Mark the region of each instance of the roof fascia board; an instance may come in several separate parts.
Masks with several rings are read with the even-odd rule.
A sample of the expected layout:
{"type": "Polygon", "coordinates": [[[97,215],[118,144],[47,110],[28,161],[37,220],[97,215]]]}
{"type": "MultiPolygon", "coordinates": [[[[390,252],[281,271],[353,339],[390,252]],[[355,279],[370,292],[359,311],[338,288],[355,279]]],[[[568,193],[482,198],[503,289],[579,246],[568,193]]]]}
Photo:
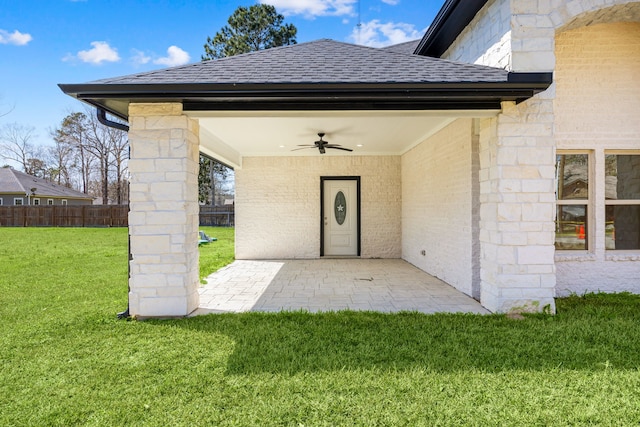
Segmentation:
{"type": "Polygon", "coordinates": [[[478,82],[394,83],[367,84],[351,83],[249,84],[90,84],[59,85],[64,92],[93,106],[105,109],[109,113],[126,120],[128,116],[125,106],[132,102],[182,102],[187,110],[201,111],[206,109],[219,110],[228,109],[242,111],[253,109],[274,110],[298,109],[311,110],[347,110],[360,109],[364,110],[389,109],[397,110],[456,109],[497,109],[502,101],[522,101],[548,88],[552,81],[552,73],[519,73],[509,72],[505,82],[478,82]],[[120,107],[114,107],[115,100],[120,103],[120,107]]]}
{"type": "Polygon", "coordinates": [[[490,90],[511,89],[521,85],[527,89],[545,89],[552,83],[552,73],[538,72],[508,72],[506,81],[490,82],[449,82],[385,83],[312,83],[274,84],[255,84],[251,83],[225,84],[200,83],[186,84],[165,83],[149,84],[85,84],[59,85],[64,92],[79,99],[102,98],[126,98],[143,97],[160,98],[218,96],[224,95],[229,96],[260,95],[267,96],[289,94],[309,95],[313,94],[364,93],[383,95],[386,93],[414,91],[419,92],[469,90],[490,90]]]}
{"type": "Polygon", "coordinates": [[[450,46],[476,15],[489,0],[447,0],[442,7],[415,50],[414,54],[423,56],[440,57],[450,46]]]}

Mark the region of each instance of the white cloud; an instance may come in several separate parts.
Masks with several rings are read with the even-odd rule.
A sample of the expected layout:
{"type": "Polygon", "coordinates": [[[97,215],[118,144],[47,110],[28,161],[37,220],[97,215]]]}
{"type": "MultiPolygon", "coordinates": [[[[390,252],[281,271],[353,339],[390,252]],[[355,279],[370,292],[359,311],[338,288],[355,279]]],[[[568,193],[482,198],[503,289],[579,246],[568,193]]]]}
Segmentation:
{"type": "Polygon", "coordinates": [[[355,28],[349,38],[349,39],[357,44],[374,47],[380,47],[397,44],[418,39],[422,37],[424,31],[418,31],[413,24],[388,22],[389,23],[382,23],[377,19],[361,24],[360,29],[355,28]]]}
{"type": "Polygon", "coordinates": [[[176,46],[170,46],[167,50],[167,56],[165,57],[159,58],[153,61],[155,64],[164,65],[169,67],[182,65],[187,64],[190,60],[190,56],[187,52],[176,46]]]}
{"type": "Polygon", "coordinates": [[[28,44],[32,39],[31,35],[27,33],[22,33],[17,30],[15,30],[12,34],[7,31],[0,29],[0,44],[10,44],[20,46],[28,44]]]}
{"type": "MultiPolygon", "coordinates": [[[[84,62],[99,65],[105,62],[117,62],[121,59],[118,54],[117,49],[110,47],[108,43],[103,41],[95,41],[91,42],[92,48],[88,50],[78,51],[77,58],[84,62]]],[[[69,55],[64,60],[68,60],[73,58],[73,56],[69,55]]]]}
{"type": "Polygon", "coordinates": [[[278,12],[287,15],[302,15],[309,20],[320,16],[336,16],[355,15],[354,6],[358,0],[260,0],[260,3],[274,5],[278,12]]]}
{"type": "Polygon", "coordinates": [[[138,66],[147,64],[151,59],[151,57],[147,55],[143,52],[136,49],[132,49],[132,54],[131,61],[132,61],[134,65],[138,66]]]}
{"type": "Polygon", "coordinates": [[[382,0],[383,3],[394,6],[398,4],[400,0],[382,0]]]}

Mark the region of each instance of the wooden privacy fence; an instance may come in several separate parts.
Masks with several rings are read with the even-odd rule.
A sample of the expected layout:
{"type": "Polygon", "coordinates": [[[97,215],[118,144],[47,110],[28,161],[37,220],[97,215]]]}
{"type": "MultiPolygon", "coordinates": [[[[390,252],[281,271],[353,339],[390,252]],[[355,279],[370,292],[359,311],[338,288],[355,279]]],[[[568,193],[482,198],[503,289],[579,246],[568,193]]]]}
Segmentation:
{"type": "Polygon", "coordinates": [[[128,225],[128,205],[75,205],[57,206],[0,206],[0,226],[21,227],[124,227],[128,225]]]}
{"type": "MultiPolygon", "coordinates": [[[[128,227],[128,205],[68,205],[66,206],[0,206],[0,227],[128,227]]],[[[200,226],[234,226],[234,211],[233,206],[214,207],[208,206],[200,206],[200,226]]]]}
{"type": "Polygon", "coordinates": [[[234,226],[234,205],[226,205],[224,206],[200,206],[200,226],[234,226]]]}

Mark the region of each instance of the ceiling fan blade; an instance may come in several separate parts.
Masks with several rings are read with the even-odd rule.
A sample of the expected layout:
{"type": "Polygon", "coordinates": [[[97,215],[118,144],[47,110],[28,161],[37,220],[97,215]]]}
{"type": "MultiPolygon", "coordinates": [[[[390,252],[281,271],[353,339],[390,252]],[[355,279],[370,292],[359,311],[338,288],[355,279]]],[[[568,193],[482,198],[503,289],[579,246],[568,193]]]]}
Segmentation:
{"type": "Polygon", "coordinates": [[[347,148],[335,146],[332,147],[326,147],[328,148],[342,150],[351,152],[354,150],[347,148]]]}
{"type": "Polygon", "coordinates": [[[311,148],[315,148],[315,146],[304,146],[306,147],[296,148],[291,150],[291,151],[295,151],[311,148]]]}

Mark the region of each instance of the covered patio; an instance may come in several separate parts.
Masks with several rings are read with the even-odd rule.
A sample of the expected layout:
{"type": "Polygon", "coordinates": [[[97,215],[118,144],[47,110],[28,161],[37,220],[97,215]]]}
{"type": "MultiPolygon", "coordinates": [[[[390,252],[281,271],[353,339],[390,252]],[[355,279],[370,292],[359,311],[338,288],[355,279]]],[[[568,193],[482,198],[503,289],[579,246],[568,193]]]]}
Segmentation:
{"type": "Polygon", "coordinates": [[[400,259],[316,259],[312,260],[238,260],[207,277],[207,284],[199,288],[200,306],[192,315],[215,313],[257,311],[267,312],[305,310],[312,312],[347,310],[370,310],[382,312],[416,311],[424,313],[456,312],[486,314],[490,313],[480,303],[433,276],[400,259]]]}
{"type": "MultiPolygon", "coordinates": [[[[407,53],[398,53],[326,40],[320,40],[201,63],[80,84],[60,86],[67,93],[129,123],[131,185],[129,227],[131,238],[129,312],[135,318],[186,316],[201,309],[216,311],[302,309],[317,310],[359,309],[385,311],[470,311],[481,306],[463,294],[474,296],[491,312],[552,306],[555,280],[553,260],[552,202],[532,211],[543,219],[528,234],[501,237],[520,225],[523,201],[531,204],[539,191],[546,197],[554,182],[548,166],[554,161],[551,147],[531,154],[539,132],[546,138],[548,126],[520,126],[522,102],[549,88],[551,73],[519,73],[497,68],[453,62],[407,53]],[[233,274],[226,278],[232,296],[221,293],[211,307],[210,290],[200,292],[198,280],[198,160],[200,151],[236,169],[236,219],[235,256],[237,260],[312,259],[267,265],[262,278],[245,283],[233,274]],[[544,176],[532,177],[520,169],[519,161],[546,166],[544,176]],[[498,148],[504,146],[503,137],[524,150],[499,155],[498,148]],[[431,279],[427,272],[444,280],[433,293],[426,288],[431,279]],[[499,176],[498,160],[510,165],[508,178],[499,176]],[[500,204],[506,189],[516,194],[504,208],[500,204]],[[440,299],[442,289],[449,289],[452,302],[440,299]],[[318,138],[338,149],[323,150],[318,138]],[[333,260],[327,258],[344,255],[361,259],[333,260]],[[404,266],[401,272],[393,272],[394,262],[404,266]],[[334,212],[348,212],[344,219],[334,212]],[[539,231],[543,237],[527,237],[539,231]],[[375,268],[360,268],[370,262],[375,268]],[[506,126],[497,132],[500,121],[506,126]]],[[[527,214],[527,223],[538,217],[527,214]]]]}

